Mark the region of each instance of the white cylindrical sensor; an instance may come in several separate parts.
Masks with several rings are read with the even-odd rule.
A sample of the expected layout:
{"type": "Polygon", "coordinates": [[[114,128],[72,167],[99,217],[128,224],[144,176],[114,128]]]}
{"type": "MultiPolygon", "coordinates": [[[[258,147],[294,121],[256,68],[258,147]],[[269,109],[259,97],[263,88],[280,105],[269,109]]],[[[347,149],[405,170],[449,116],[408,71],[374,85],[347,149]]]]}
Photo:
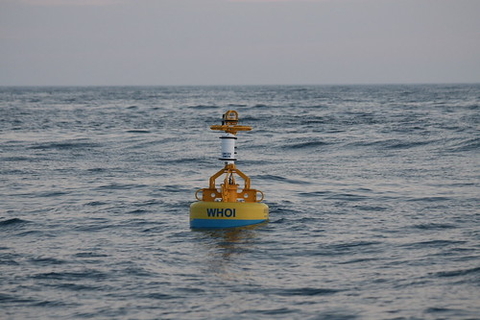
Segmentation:
{"type": "Polygon", "coordinates": [[[220,137],[221,141],[221,157],[218,159],[221,160],[228,162],[226,163],[232,164],[237,160],[236,158],[235,145],[235,141],[237,138],[236,136],[230,133],[226,133],[220,137]]]}

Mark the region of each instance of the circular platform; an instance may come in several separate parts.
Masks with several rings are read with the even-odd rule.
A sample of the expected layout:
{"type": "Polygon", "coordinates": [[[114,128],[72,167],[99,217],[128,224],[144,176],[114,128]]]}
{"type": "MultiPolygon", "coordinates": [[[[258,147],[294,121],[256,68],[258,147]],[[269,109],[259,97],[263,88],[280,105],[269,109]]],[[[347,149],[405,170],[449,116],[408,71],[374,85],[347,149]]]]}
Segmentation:
{"type": "Polygon", "coordinates": [[[269,217],[269,209],[267,205],[263,203],[253,202],[222,202],[218,201],[212,202],[200,201],[191,204],[190,209],[190,227],[195,229],[200,228],[224,228],[239,227],[257,224],[267,221],[269,217]]]}

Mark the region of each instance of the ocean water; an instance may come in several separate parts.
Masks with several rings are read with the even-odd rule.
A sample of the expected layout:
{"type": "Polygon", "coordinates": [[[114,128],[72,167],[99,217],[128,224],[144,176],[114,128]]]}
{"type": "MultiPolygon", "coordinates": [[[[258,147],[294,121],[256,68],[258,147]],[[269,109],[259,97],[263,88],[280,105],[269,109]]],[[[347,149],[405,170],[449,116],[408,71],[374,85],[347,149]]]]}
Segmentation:
{"type": "Polygon", "coordinates": [[[0,319],[480,319],[480,84],[460,85],[185,87],[2,87],[0,93],[0,319]],[[197,189],[208,186],[208,177],[221,168],[219,133],[209,130],[209,125],[220,124],[221,115],[230,108],[239,111],[242,125],[253,125],[253,131],[238,134],[238,167],[252,178],[252,187],[264,191],[270,210],[270,222],[252,228],[198,231],[189,229],[189,206],[197,189]]]}

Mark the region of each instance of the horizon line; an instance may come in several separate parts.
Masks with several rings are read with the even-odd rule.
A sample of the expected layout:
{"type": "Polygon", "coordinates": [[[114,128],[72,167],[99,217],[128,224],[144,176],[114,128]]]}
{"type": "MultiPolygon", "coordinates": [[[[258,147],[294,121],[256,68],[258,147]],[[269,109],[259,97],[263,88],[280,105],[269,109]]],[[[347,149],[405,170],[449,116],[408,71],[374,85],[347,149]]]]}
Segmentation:
{"type": "Polygon", "coordinates": [[[0,88],[15,87],[248,87],[275,86],[279,87],[283,86],[287,87],[292,86],[359,86],[406,85],[479,85],[480,82],[403,82],[375,83],[342,83],[296,84],[295,83],[289,84],[22,84],[4,85],[0,84],[0,88]]]}

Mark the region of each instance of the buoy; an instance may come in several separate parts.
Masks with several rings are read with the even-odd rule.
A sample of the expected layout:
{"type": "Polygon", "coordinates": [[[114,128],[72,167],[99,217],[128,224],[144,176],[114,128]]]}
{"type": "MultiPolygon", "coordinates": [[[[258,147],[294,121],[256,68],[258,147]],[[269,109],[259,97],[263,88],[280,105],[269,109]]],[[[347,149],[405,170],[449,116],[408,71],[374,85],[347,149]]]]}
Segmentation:
{"type": "Polygon", "coordinates": [[[197,190],[195,196],[198,201],[191,204],[190,209],[190,227],[195,229],[208,228],[225,228],[240,227],[257,224],[267,221],[269,217],[269,209],[267,205],[260,202],[265,198],[262,191],[250,188],[250,178],[236,167],[235,163],[237,154],[235,145],[237,132],[242,131],[251,131],[251,126],[238,126],[238,112],[234,110],[229,110],[223,116],[222,125],[211,125],[211,129],[225,132],[221,137],[221,152],[219,160],[224,161],[224,167],[209,178],[209,187],[197,190]],[[236,177],[240,177],[243,181],[243,189],[236,182],[236,177]],[[224,175],[223,182],[218,185],[216,180],[224,175]]]}

